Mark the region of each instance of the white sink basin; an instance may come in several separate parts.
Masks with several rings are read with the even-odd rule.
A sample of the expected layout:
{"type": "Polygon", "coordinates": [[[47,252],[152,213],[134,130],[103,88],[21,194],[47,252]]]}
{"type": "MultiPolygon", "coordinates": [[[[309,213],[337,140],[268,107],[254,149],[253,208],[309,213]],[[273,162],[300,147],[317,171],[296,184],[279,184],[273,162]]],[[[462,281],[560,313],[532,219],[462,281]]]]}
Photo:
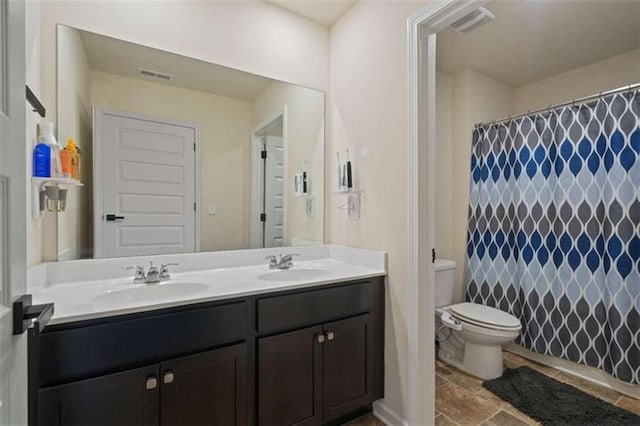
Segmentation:
{"type": "Polygon", "coordinates": [[[292,281],[311,280],[326,277],[329,273],[329,271],[321,269],[305,268],[295,268],[293,269],[286,269],[269,272],[258,276],[258,279],[266,281],[292,281]]]}
{"type": "Polygon", "coordinates": [[[192,295],[206,290],[208,286],[200,283],[184,282],[172,282],[164,284],[147,284],[137,285],[133,288],[111,290],[93,298],[92,302],[101,305],[115,305],[154,301],[192,295]]]}

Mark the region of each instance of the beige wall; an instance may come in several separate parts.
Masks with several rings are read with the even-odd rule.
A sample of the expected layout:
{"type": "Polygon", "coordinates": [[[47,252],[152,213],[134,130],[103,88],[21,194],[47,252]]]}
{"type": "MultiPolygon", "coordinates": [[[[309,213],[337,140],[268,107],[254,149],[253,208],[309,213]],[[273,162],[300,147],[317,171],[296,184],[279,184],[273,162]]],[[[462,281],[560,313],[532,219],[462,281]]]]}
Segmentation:
{"type": "Polygon", "coordinates": [[[287,113],[286,126],[283,130],[286,135],[286,168],[285,172],[286,214],[286,245],[292,245],[293,239],[300,239],[322,243],[324,235],[324,201],[324,93],[275,81],[267,86],[253,102],[253,128],[256,129],[263,125],[286,106],[287,113]],[[293,188],[293,177],[298,170],[298,165],[304,166],[306,161],[311,192],[314,206],[312,215],[307,215],[305,209],[305,198],[296,197],[293,188]]]}
{"type": "Polygon", "coordinates": [[[547,107],[551,104],[559,103],[605,91],[615,89],[636,82],[640,82],[640,48],[632,51],[562,73],[515,89],[513,96],[513,107],[510,114],[522,113],[534,109],[547,107]]]}
{"type": "Polygon", "coordinates": [[[408,345],[407,338],[407,205],[407,79],[406,36],[407,18],[422,7],[425,3],[391,2],[358,2],[332,26],[330,36],[330,92],[327,105],[328,123],[328,142],[326,156],[326,204],[327,233],[329,242],[386,251],[388,255],[388,285],[386,291],[385,357],[385,404],[401,418],[406,418],[408,345]],[[343,151],[350,148],[357,179],[363,192],[360,220],[353,221],[347,217],[347,212],[338,208],[347,201],[344,195],[334,194],[336,170],[336,151],[343,151]]]}
{"type": "Polygon", "coordinates": [[[435,210],[437,226],[435,228],[435,245],[438,258],[451,259],[453,255],[452,240],[452,219],[451,215],[452,201],[452,182],[450,178],[452,165],[452,145],[453,129],[452,125],[453,113],[453,79],[447,74],[437,71],[436,80],[436,145],[435,154],[437,159],[435,172],[437,177],[435,196],[435,210]]]}
{"type": "Polygon", "coordinates": [[[92,146],[92,113],[90,96],[90,72],[86,54],[80,34],[77,30],[67,27],[61,27],[58,33],[59,40],[58,63],[64,73],[60,74],[58,103],[64,107],[59,109],[57,128],[58,142],[62,148],[66,145],[68,137],[74,137],[81,152],[82,177],[83,187],[73,187],[68,189],[66,211],[57,214],[58,226],[58,241],[57,250],[58,259],[73,259],[91,257],[93,240],[92,235],[92,217],[93,211],[91,162],[93,157],[92,146]]]}
{"type": "MultiPolygon", "coordinates": [[[[28,72],[42,77],[41,99],[47,107],[47,119],[56,122],[56,24],[63,24],[219,64],[324,91],[328,90],[328,29],[268,3],[260,1],[232,1],[198,2],[166,1],[152,8],[145,2],[115,2],[102,0],[87,2],[61,0],[41,2],[40,20],[32,21],[40,32],[42,46],[41,65],[31,62],[28,72]]],[[[28,232],[31,238],[28,261],[31,266],[43,260],[55,260],[57,252],[56,223],[45,220],[33,221],[28,232]]]]}
{"type": "Polygon", "coordinates": [[[251,155],[252,106],[249,102],[127,77],[91,70],[91,91],[92,101],[95,106],[196,123],[200,125],[201,151],[201,251],[238,249],[249,247],[250,198],[251,180],[251,155]],[[207,206],[209,202],[215,202],[217,211],[216,215],[208,215],[207,206]]]}

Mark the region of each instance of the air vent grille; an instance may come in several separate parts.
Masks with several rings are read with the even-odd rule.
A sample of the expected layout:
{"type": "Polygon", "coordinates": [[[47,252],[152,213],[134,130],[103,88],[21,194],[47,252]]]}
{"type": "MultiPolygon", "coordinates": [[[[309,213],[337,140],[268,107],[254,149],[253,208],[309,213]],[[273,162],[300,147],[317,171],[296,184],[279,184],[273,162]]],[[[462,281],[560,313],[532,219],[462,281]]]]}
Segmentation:
{"type": "Polygon", "coordinates": [[[466,15],[451,25],[450,28],[458,32],[465,33],[469,32],[490,21],[494,19],[495,15],[486,9],[482,7],[466,15]]]}
{"type": "Polygon", "coordinates": [[[160,72],[147,69],[139,68],[138,70],[140,75],[147,77],[160,79],[163,80],[167,81],[172,79],[173,75],[160,72]]]}

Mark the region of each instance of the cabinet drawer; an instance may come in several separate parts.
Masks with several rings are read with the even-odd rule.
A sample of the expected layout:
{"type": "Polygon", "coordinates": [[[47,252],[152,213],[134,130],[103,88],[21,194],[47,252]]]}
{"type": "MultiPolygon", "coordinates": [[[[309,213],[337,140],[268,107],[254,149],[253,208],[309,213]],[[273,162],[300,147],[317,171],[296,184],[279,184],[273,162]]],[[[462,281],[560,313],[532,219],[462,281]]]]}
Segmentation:
{"type": "Polygon", "coordinates": [[[257,300],[257,329],[259,333],[271,332],[316,324],[363,313],[369,312],[372,307],[373,300],[372,295],[372,285],[368,282],[361,282],[327,289],[307,291],[279,296],[265,298],[257,300]]]}
{"type": "Polygon", "coordinates": [[[248,302],[242,302],[199,308],[186,311],[159,313],[132,319],[119,319],[98,325],[54,331],[42,334],[39,339],[38,355],[41,386],[49,386],[72,381],[147,364],[151,364],[165,359],[244,340],[247,332],[248,302]]]}

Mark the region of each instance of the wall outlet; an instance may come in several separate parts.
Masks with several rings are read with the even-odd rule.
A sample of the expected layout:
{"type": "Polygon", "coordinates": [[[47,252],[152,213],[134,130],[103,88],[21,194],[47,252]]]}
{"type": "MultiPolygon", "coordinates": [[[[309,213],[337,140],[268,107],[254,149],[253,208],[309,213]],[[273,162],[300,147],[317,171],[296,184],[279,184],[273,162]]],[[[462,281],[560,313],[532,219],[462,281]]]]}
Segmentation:
{"type": "Polygon", "coordinates": [[[208,215],[216,215],[216,207],[215,203],[211,202],[208,205],[208,215]]]}
{"type": "Polygon", "coordinates": [[[314,216],[314,206],[313,197],[309,197],[305,198],[305,211],[307,216],[312,217],[314,216]]]}

